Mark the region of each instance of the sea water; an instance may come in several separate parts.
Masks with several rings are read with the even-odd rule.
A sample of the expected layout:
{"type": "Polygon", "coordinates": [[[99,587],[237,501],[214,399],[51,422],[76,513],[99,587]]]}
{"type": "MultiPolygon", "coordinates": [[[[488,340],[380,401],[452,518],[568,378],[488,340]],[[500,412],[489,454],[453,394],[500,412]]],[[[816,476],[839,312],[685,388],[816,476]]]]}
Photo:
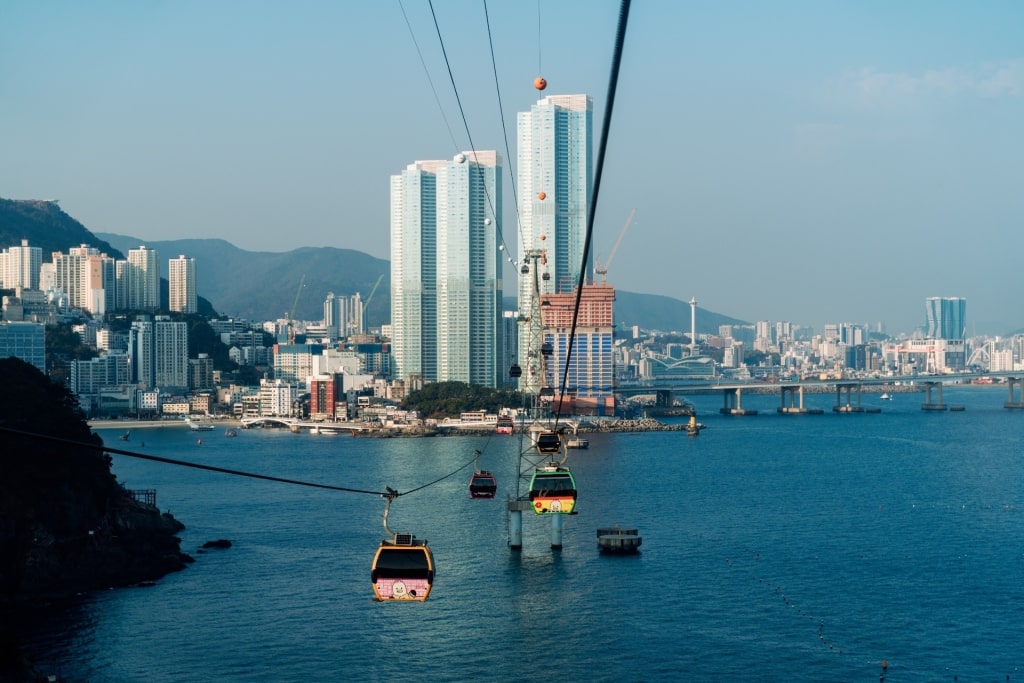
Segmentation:
{"type": "Polygon", "coordinates": [[[579,488],[578,514],[564,517],[563,550],[551,550],[551,518],[524,513],[523,549],[509,550],[505,498],[526,488],[517,475],[523,441],[517,436],[369,439],[263,430],[194,433],[182,428],[135,430],[129,442],[117,442],[117,430],[101,432],[111,446],[185,461],[373,492],[397,489],[388,524],[428,540],[438,567],[429,601],[403,604],[374,602],[369,567],[383,532],[381,496],[283,484],[115,456],[114,471],[130,489],[156,488],[158,505],[184,522],[183,547],[197,562],[152,586],[98,591],[27,620],[26,647],[43,671],[59,672],[68,681],[392,681],[401,680],[782,681],[1024,681],[1024,412],[1005,410],[1006,389],[946,388],[945,403],[965,405],[965,412],[923,412],[921,394],[896,394],[892,402],[865,395],[864,406],[882,408],[881,414],[834,414],[835,395],[808,396],[806,404],[826,410],[824,415],[777,415],[778,396],[744,396],[744,407],[760,410],[757,416],[722,417],[720,395],[694,398],[705,429],[696,439],[681,432],[589,434],[590,450],[571,452],[569,463],[579,488]],[[617,525],[638,529],[644,543],[636,556],[607,556],[597,552],[596,529],[617,525]],[[493,501],[468,497],[474,450],[480,450],[479,466],[497,474],[500,492],[493,501]],[[205,540],[230,539],[230,549],[198,552],[205,540]]]}

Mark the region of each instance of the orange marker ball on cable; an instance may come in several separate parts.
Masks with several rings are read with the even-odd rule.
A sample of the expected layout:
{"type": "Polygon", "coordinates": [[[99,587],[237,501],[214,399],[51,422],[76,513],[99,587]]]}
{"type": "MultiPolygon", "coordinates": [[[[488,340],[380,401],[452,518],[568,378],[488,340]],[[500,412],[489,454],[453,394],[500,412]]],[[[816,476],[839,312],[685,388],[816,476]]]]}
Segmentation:
{"type": "Polygon", "coordinates": [[[534,80],[534,86],[538,91],[542,91],[546,89],[547,85],[547,81],[543,77],[539,76],[534,80]]]}
{"type": "Polygon", "coordinates": [[[546,194],[545,192],[541,192],[539,193],[538,194],[538,199],[542,201],[546,199],[546,194]]]}

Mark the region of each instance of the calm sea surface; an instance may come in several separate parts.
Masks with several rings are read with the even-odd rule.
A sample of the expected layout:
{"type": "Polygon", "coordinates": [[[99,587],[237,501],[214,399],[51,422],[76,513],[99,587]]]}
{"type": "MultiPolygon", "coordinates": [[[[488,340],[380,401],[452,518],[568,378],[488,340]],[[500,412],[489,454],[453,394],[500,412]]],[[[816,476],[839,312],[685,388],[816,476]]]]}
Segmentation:
{"type": "Polygon", "coordinates": [[[159,506],[187,524],[182,547],[198,561],[151,587],[98,591],[31,623],[28,647],[42,669],[61,672],[69,681],[366,681],[429,680],[756,681],[878,681],[886,659],[885,681],[1024,681],[1024,412],[1005,410],[1006,388],[956,388],[944,391],[945,403],[966,405],[966,412],[923,413],[921,394],[864,398],[882,414],[837,415],[829,412],[835,395],[810,396],[807,405],[827,409],[821,416],[779,416],[777,397],[744,397],[744,407],[763,411],[752,417],[720,417],[721,397],[694,399],[707,429],[696,440],[679,433],[592,435],[590,450],[573,452],[569,462],[580,490],[577,515],[565,517],[563,551],[550,550],[550,519],[525,513],[523,551],[508,550],[504,497],[516,489],[519,436],[376,440],[249,429],[230,439],[218,431],[197,435],[181,428],[137,430],[128,443],[116,441],[116,431],[101,432],[112,447],[284,477],[359,489],[408,491],[469,464],[469,468],[392,504],[391,527],[429,539],[439,571],[426,603],[374,603],[369,566],[383,532],[381,498],[254,480],[114,456],[114,470],[128,488],[157,488],[159,506]],[[643,553],[630,557],[604,557],[596,551],[596,528],[618,524],[640,529],[643,553]],[[499,499],[470,500],[467,489],[474,448],[484,452],[479,463],[499,476],[499,499]],[[233,548],[196,554],[203,541],[230,538],[233,548]]]}

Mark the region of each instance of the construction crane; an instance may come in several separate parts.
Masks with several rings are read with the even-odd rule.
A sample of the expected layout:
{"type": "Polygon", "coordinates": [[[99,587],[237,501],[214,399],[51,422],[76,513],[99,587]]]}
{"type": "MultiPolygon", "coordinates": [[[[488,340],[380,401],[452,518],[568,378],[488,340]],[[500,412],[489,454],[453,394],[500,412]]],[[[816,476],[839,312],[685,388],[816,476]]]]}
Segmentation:
{"type": "Polygon", "coordinates": [[[364,317],[368,313],[370,304],[384,276],[384,273],[381,273],[375,283],[362,307],[364,317]]]}
{"type": "Polygon", "coordinates": [[[289,323],[293,321],[298,302],[301,294],[302,289],[304,285],[305,273],[303,273],[295,296],[292,304],[291,308],[288,313],[288,321],[289,323]]]}
{"type": "Polygon", "coordinates": [[[594,268],[595,274],[601,275],[601,284],[606,284],[606,275],[613,259],[623,239],[625,234],[635,217],[637,210],[635,207],[630,213],[618,236],[618,237],[604,265],[595,257],[595,264],[594,268]]]}

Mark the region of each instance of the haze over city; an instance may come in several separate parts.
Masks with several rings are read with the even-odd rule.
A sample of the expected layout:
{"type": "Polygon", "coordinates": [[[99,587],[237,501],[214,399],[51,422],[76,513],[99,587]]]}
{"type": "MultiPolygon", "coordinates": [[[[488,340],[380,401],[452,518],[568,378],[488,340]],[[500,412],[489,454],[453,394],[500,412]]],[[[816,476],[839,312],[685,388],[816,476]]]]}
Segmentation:
{"type": "MultiPolygon", "coordinates": [[[[891,333],[922,325],[926,296],[966,297],[969,332],[1005,333],[1024,325],[1018,285],[1024,167],[1024,49],[1019,38],[1024,6],[1009,2],[729,4],[637,2],[631,13],[595,228],[594,256],[606,258],[632,208],[638,211],[607,276],[618,289],[698,300],[703,308],[748,320],[786,320],[820,329],[823,322],[882,322],[891,333]]],[[[159,5],[14,2],[4,8],[0,32],[0,125],[8,134],[0,167],[0,197],[54,199],[91,230],[157,240],[218,237],[250,250],[284,251],[303,246],[334,246],[388,258],[388,178],[416,159],[448,158],[469,145],[428,4],[407,2],[214,5],[192,2],[159,5]]],[[[515,116],[539,98],[532,79],[544,75],[549,94],[588,93],[594,97],[596,130],[603,116],[618,2],[491,3],[487,6],[511,156],[506,154],[483,3],[440,1],[433,5],[474,146],[506,155],[504,237],[514,244],[516,232],[510,174],[515,162],[515,116]]],[[[505,294],[515,292],[510,272],[505,294]]]]}

